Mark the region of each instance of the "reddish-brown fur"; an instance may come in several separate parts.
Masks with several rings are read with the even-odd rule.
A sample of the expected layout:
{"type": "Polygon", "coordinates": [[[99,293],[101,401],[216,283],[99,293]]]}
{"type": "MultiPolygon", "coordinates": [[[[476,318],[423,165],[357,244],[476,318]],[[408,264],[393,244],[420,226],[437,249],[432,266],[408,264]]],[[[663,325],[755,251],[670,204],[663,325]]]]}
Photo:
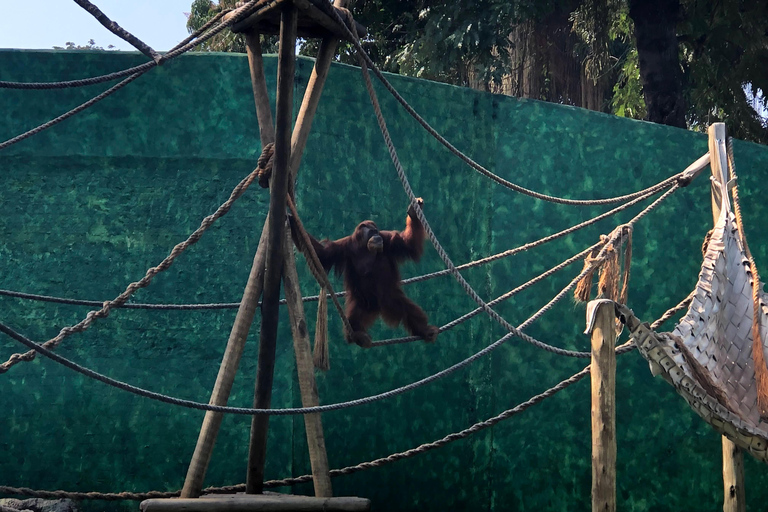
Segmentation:
{"type": "Polygon", "coordinates": [[[409,208],[405,231],[380,231],[372,221],[366,220],[358,225],[352,235],[333,241],[325,240],[321,242],[310,236],[314,248],[325,270],[335,269],[338,274],[343,274],[346,293],[346,314],[354,331],[346,341],[366,347],[372,345],[367,331],[380,314],[386,323],[394,327],[402,322],[410,334],[424,338],[428,342],[435,341],[439,328],[429,325],[427,316],[421,308],[407,297],[400,287],[399,264],[407,260],[418,261],[422,255],[425,235],[424,228],[413,210],[409,208]],[[382,252],[371,252],[368,248],[369,240],[378,234],[383,244],[382,252]]]}

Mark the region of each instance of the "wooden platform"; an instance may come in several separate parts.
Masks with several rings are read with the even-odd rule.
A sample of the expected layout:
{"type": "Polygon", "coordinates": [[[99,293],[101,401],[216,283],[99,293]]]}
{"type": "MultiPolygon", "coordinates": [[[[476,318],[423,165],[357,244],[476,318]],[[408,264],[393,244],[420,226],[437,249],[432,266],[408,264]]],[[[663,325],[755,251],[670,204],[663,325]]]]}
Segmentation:
{"type": "MultiPolygon", "coordinates": [[[[252,14],[232,26],[231,30],[236,33],[254,31],[265,34],[279,34],[281,5],[287,2],[291,2],[298,8],[297,36],[307,38],[323,38],[332,36],[344,40],[348,40],[347,36],[338,26],[335,20],[328,14],[334,9],[339,13],[342,19],[346,19],[346,13],[327,2],[327,12],[315,6],[308,0],[263,0],[252,14]]],[[[355,21],[358,37],[362,38],[367,35],[367,29],[355,21]]],[[[224,21],[232,17],[240,11],[236,10],[225,16],[224,21]]]]}
{"type": "Polygon", "coordinates": [[[208,495],[196,498],[149,499],[142,502],[140,508],[142,512],[241,512],[264,511],[281,511],[310,512],[315,511],[362,512],[369,511],[371,507],[370,499],[351,497],[319,498],[275,493],[255,494],[228,494],[208,495]]]}

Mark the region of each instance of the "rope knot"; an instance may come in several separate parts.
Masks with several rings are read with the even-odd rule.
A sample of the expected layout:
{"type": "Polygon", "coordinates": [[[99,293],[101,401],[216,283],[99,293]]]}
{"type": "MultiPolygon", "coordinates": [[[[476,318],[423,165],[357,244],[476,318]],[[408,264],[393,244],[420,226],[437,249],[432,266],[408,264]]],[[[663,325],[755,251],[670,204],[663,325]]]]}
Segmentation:
{"type": "Polygon", "coordinates": [[[680,188],[687,187],[693,180],[696,176],[692,174],[681,173],[680,175],[676,177],[675,182],[680,188]]]}
{"type": "Polygon", "coordinates": [[[599,244],[585,257],[584,268],[582,272],[586,272],[579,282],[574,292],[575,300],[586,303],[590,298],[594,274],[599,270],[598,295],[622,303],[626,303],[628,291],[628,285],[631,257],[631,242],[633,227],[629,224],[624,224],[616,227],[609,235],[601,235],[599,244]],[[626,244],[623,274],[619,256],[624,242],[626,244]]]}
{"type": "Polygon", "coordinates": [[[257,173],[259,184],[262,188],[269,188],[269,181],[272,171],[274,156],[274,143],[268,143],[263,149],[257,163],[257,173]]]}

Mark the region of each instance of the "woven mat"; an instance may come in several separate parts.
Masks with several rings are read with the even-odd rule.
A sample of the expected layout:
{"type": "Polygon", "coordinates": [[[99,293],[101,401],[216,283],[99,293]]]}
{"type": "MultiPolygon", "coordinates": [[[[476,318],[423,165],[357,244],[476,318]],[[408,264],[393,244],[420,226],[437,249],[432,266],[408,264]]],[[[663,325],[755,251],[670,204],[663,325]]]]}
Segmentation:
{"type": "MultiPolygon", "coordinates": [[[[759,413],[752,355],[752,278],[733,214],[725,208],[711,236],[704,259],[694,297],[688,311],[671,333],[655,333],[635,318],[627,308],[621,306],[629,328],[641,354],[648,359],[653,375],[660,375],[672,384],[698,414],[718,431],[759,459],[768,462],[768,423],[761,419],[759,413]]],[[[768,345],[768,311],[765,294],[761,294],[761,303],[763,314],[760,320],[763,349],[768,345]]]]}

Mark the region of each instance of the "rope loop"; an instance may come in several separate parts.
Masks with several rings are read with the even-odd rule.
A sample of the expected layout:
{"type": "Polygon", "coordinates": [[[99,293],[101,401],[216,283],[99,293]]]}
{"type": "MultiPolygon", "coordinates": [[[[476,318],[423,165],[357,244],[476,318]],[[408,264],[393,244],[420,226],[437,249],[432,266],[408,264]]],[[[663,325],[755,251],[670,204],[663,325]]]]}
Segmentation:
{"type": "Polygon", "coordinates": [[[274,143],[270,143],[265,145],[259,158],[257,164],[257,169],[256,169],[259,185],[265,189],[269,188],[269,181],[271,177],[273,167],[274,155],[274,143]]]}

